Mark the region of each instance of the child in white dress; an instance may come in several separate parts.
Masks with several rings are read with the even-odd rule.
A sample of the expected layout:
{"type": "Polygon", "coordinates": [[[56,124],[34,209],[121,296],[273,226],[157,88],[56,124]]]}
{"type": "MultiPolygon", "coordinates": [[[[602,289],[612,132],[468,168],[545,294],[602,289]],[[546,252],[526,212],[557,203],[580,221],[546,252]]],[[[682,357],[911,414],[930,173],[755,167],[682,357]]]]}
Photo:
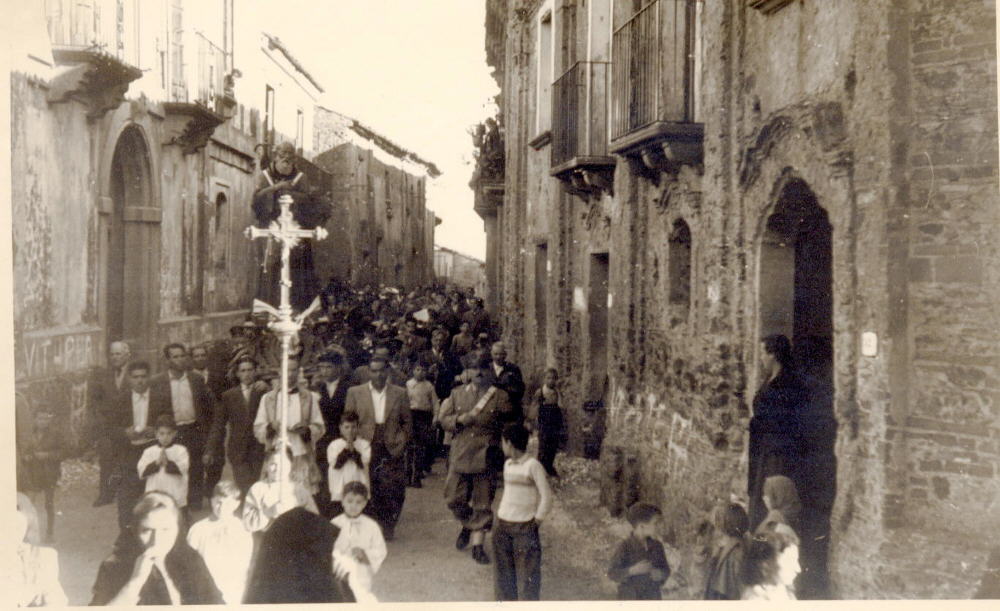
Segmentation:
{"type": "Polygon", "coordinates": [[[157,420],[155,433],[157,444],[149,447],[144,450],[137,464],[137,470],[140,478],[145,480],[145,492],[159,491],[168,494],[176,501],[179,508],[183,509],[187,506],[188,488],[189,455],[185,446],[173,443],[178,432],[172,415],[163,414],[157,420]]]}
{"type": "Polygon", "coordinates": [[[342,502],[344,486],[351,482],[358,482],[370,487],[369,466],[371,458],[371,447],[368,441],[357,437],[359,417],[356,412],[347,412],[342,417],[339,425],[340,437],[331,442],[327,449],[328,463],[328,479],[332,510],[332,515],[337,516],[343,511],[342,502]]]}
{"type": "Polygon", "coordinates": [[[232,481],[224,480],[215,485],[211,501],[212,515],[192,525],[187,535],[187,543],[201,555],[216,585],[222,593],[226,604],[241,604],[245,589],[253,548],[253,539],[251,533],[246,530],[240,518],[235,513],[240,503],[240,490],[232,481]]]}
{"type": "Polygon", "coordinates": [[[371,591],[372,577],[377,573],[387,554],[386,545],[380,527],[376,521],[362,513],[369,500],[369,489],[361,482],[350,482],[343,488],[343,512],[330,522],[340,530],[334,546],[335,560],[339,555],[341,564],[353,564],[357,567],[352,571],[360,586],[366,591],[371,591]],[[343,562],[342,558],[348,558],[349,562],[343,562]]]}

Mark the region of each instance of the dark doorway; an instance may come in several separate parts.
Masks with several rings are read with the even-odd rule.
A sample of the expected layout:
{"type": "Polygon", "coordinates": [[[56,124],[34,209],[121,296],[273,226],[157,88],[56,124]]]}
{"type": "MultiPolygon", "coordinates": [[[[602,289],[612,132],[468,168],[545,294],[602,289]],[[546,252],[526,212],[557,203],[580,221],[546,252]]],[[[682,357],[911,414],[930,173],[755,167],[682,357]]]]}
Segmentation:
{"type": "Polygon", "coordinates": [[[535,285],[534,289],[535,309],[535,329],[536,345],[540,353],[538,362],[544,362],[547,350],[547,297],[548,275],[548,254],[547,243],[536,244],[535,263],[535,285]]]}
{"type": "Polygon", "coordinates": [[[118,140],[113,156],[110,177],[110,189],[112,208],[109,224],[106,295],[105,293],[107,341],[124,340],[130,344],[133,354],[145,358],[155,351],[155,333],[159,312],[160,232],[161,211],[157,203],[152,184],[148,148],[139,127],[130,126],[124,130],[118,140]]]}
{"type": "Polygon", "coordinates": [[[832,251],[832,228],[827,215],[806,183],[800,180],[793,180],[784,185],[775,210],[767,220],[760,253],[760,337],[780,333],[791,338],[797,374],[808,390],[808,401],[798,408],[801,436],[799,449],[800,455],[794,478],[802,504],[802,512],[799,518],[803,569],[799,590],[801,598],[818,598],[827,596],[826,564],[829,536],[829,521],[836,489],[836,465],[834,451],[836,424],[833,414],[833,364],[832,341],[833,318],[832,251]]]}
{"type": "Polygon", "coordinates": [[[609,269],[609,253],[593,253],[590,260],[588,315],[590,389],[589,399],[603,402],[607,384],[608,321],[609,269]]]}

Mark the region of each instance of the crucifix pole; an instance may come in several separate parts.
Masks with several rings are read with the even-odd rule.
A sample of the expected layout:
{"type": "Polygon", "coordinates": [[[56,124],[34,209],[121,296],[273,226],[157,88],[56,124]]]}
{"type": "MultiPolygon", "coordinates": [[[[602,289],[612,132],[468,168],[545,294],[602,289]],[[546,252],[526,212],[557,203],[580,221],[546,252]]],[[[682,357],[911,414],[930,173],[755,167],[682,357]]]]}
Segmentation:
{"type": "MultiPolygon", "coordinates": [[[[281,249],[280,300],[277,318],[269,323],[268,327],[281,341],[281,355],[280,388],[277,398],[279,413],[278,470],[280,475],[285,472],[286,452],[288,445],[289,359],[291,347],[291,339],[301,327],[302,321],[293,316],[290,293],[292,284],[290,269],[290,259],[291,249],[298,244],[300,239],[309,239],[322,240],[328,234],[322,226],[312,230],[304,230],[295,222],[291,209],[293,198],[287,194],[282,194],[278,199],[281,210],[277,220],[271,223],[267,229],[249,227],[246,231],[247,238],[254,239],[262,237],[280,242],[281,249]]],[[[285,482],[283,476],[279,480],[279,498],[283,498],[285,482]]]]}

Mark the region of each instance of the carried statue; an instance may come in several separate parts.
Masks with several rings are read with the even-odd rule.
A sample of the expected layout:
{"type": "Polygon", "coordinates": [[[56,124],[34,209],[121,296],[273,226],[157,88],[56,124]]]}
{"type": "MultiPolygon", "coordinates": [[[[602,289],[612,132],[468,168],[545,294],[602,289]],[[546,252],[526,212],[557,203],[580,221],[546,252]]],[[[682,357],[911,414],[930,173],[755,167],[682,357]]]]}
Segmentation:
{"type": "MultiPolygon", "coordinates": [[[[257,228],[265,229],[281,215],[280,196],[289,195],[293,201],[291,213],[299,228],[310,230],[324,226],[332,213],[333,207],[327,195],[311,184],[308,177],[296,167],[296,156],[294,147],[286,142],[276,146],[262,173],[262,178],[253,197],[253,209],[257,228]]],[[[292,248],[290,259],[292,287],[291,292],[291,305],[296,310],[305,310],[320,292],[321,284],[314,268],[312,246],[309,240],[302,240],[292,248]]],[[[279,287],[281,263],[279,251],[268,241],[265,247],[257,293],[257,298],[274,305],[280,301],[279,287]]]]}

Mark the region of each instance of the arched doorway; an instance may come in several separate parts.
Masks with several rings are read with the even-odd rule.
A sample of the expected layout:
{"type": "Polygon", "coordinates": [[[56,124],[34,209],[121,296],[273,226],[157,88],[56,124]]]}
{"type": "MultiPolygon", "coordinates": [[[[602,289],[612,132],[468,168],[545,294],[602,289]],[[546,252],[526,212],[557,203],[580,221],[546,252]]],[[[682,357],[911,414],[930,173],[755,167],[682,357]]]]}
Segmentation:
{"type": "Polygon", "coordinates": [[[106,305],[105,327],[108,341],[125,340],[130,344],[134,355],[148,356],[149,351],[155,351],[155,333],[159,310],[160,235],[161,212],[153,185],[148,148],[141,129],[130,125],[123,130],[116,144],[111,165],[109,189],[112,203],[107,236],[108,252],[104,301],[106,305]]]}
{"type": "Polygon", "coordinates": [[[808,391],[809,400],[799,408],[800,449],[801,457],[797,462],[794,479],[802,502],[802,512],[799,518],[804,573],[799,588],[803,598],[823,597],[826,593],[826,563],[829,535],[829,523],[836,486],[836,467],[834,451],[836,424],[833,414],[833,356],[832,352],[833,318],[832,245],[833,230],[827,214],[808,185],[800,179],[791,179],[782,186],[775,209],[766,221],[760,251],[759,302],[760,306],[759,337],[781,333],[791,339],[797,372],[808,391]]]}

